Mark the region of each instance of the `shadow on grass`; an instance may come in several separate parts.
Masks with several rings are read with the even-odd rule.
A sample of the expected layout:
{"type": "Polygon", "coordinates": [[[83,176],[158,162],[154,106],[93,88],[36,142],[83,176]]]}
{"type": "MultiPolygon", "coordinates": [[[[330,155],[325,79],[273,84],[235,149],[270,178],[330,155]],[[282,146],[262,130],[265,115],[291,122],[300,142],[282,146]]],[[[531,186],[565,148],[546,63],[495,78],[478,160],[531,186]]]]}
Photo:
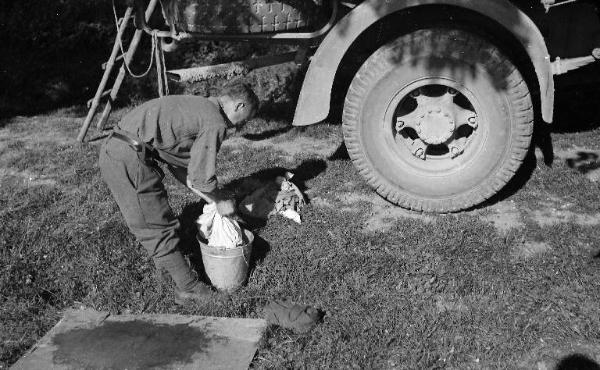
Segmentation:
{"type": "Polygon", "coordinates": [[[274,180],[277,176],[283,176],[286,172],[290,172],[294,174],[292,181],[301,191],[306,190],[305,182],[314,178],[326,169],[327,165],[325,161],[320,159],[311,159],[303,162],[295,168],[275,167],[261,170],[247,176],[234,180],[225,187],[228,190],[233,191],[239,194],[239,189],[245,190],[247,194],[257,189],[245,189],[248,183],[262,183],[274,180]]]}
{"type": "MultiPolygon", "coordinates": [[[[295,176],[290,180],[303,192],[307,190],[306,181],[314,178],[326,169],[327,165],[324,160],[316,159],[312,159],[302,162],[300,165],[293,169],[281,167],[277,167],[260,170],[252,174],[233,181],[226,186],[226,189],[235,192],[238,196],[238,201],[240,201],[249,194],[273,181],[279,176],[284,176],[286,172],[291,172],[295,176]]],[[[267,219],[260,218],[244,215],[242,217],[246,227],[250,230],[255,230],[263,227],[267,224],[267,219]]]]}
{"type": "Polygon", "coordinates": [[[277,102],[270,101],[262,103],[259,114],[258,115],[266,120],[279,120],[287,122],[291,122],[293,119],[296,106],[296,101],[293,99],[277,102]]]}
{"type": "Polygon", "coordinates": [[[571,158],[567,159],[566,163],[570,168],[574,169],[583,174],[596,170],[600,167],[600,157],[597,152],[578,151],[575,158],[571,158]]]}
{"type": "Polygon", "coordinates": [[[537,147],[542,152],[544,164],[548,166],[552,166],[555,158],[554,152],[554,148],[551,136],[552,127],[541,120],[537,120],[534,124],[534,131],[532,139],[532,143],[531,148],[535,149],[537,147]]]}
{"type": "Polygon", "coordinates": [[[291,123],[292,122],[295,109],[295,101],[286,100],[278,102],[271,101],[263,102],[257,115],[256,119],[250,121],[245,128],[245,133],[241,136],[248,140],[254,141],[265,140],[288,132],[295,128],[291,123]],[[266,125],[271,128],[265,129],[266,125]]]}
{"type": "Polygon", "coordinates": [[[252,246],[252,250],[251,259],[249,266],[249,274],[250,276],[258,264],[262,262],[266,257],[270,251],[270,246],[267,241],[262,238],[258,235],[254,235],[254,241],[252,246]]]}
{"type": "Polygon", "coordinates": [[[293,129],[293,126],[289,126],[282,128],[273,130],[269,130],[256,134],[247,134],[243,135],[244,138],[253,141],[258,141],[268,139],[281,134],[288,132],[293,129]]]}
{"type": "Polygon", "coordinates": [[[600,370],[600,366],[597,362],[586,356],[581,354],[572,354],[560,360],[555,369],[556,370],[600,370]]]}
{"type": "Polygon", "coordinates": [[[511,180],[497,193],[484,202],[470,209],[478,209],[485,208],[502,201],[512,196],[525,186],[525,185],[530,179],[537,165],[537,159],[536,159],[533,146],[532,146],[524,160],[522,165],[519,168],[511,180]]]}
{"type": "Polygon", "coordinates": [[[1,129],[7,126],[12,122],[12,118],[6,117],[1,117],[0,115],[0,129],[1,129]]]}
{"type": "Polygon", "coordinates": [[[329,157],[328,156],[328,160],[333,161],[343,161],[348,160],[350,159],[349,154],[347,150],[347,148],[344,142],[342,142],[336,151],[329,157]]]}
{"type": "Polygon", "coordinates": [[[554,150],[551,134],[553,130],[551,126],[540,120],[534,121],[534,128],[531,145],[529,150],[521,165],[513,177],[499,192],[483,203],[472,208],[475,209],[484,208],[504,200],[512,196],[525,186],[532,176],[537,166],[537,159],[535,155],[535,149],[539,148],[543,156],[543,160],[544,164],[551,167],[555,159],[554,150]]]}

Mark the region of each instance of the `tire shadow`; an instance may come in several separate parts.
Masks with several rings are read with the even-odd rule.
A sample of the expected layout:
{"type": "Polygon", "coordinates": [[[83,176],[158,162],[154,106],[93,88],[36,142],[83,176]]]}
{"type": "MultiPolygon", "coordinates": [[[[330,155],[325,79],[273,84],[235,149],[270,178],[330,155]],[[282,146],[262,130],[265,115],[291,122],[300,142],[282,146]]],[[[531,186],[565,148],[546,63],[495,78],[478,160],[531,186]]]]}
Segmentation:
{"type": "Polygon", "coordinates": [[[567,356],[560,360],[558,364],[556,365],[555,370],[600,370],[600,366],[597,362],[590,358],[582,354],[572,354],[567,356]]]}
{"type": "Polygon", "coordinates": [[[531,146],[522,164],[511,179],[509,181],[499,192],[480,204],[474,206],[463,211],[469,211],[488,207],[505,200],[520,191],[531,178],[533,173],[537,166],[537,159],[535,155],[535,147],[531,146]]]}
{"type": "Polygon", "coordinates": [[[346,146],[344,141],[340,145],[332,155],[327,158],[328,160],[333,161],[343,161],[350,160],[349,154],[346,146]]]}

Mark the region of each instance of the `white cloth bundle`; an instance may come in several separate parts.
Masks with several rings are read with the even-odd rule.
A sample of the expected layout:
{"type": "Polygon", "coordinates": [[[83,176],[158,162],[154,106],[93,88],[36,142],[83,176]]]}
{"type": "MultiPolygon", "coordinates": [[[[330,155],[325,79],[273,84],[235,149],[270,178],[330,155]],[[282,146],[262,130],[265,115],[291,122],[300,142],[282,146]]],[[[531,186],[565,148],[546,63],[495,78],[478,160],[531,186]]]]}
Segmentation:
{"type": "Polygon", "coordinates": [[[224,248],[235,248],[243,244],[243,232],[237,221],[231,219],[223,216],[218,213],[215,203],[211,203],[204,206],[202,215],[200,215],[197,221],[201,235],[207,240],[209,246],[224,248]]]}

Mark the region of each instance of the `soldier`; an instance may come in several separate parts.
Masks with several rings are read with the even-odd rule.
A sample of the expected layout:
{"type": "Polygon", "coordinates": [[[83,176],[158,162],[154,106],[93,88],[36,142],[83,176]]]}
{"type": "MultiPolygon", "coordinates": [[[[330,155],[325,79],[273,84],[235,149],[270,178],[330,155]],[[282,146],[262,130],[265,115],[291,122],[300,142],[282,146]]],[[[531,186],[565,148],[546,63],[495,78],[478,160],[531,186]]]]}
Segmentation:
{"type": "Polygon", "coordinates": [[[185,260],[179,249],[180,238],[179,234],[180,224],[171,209],[163,182],[164,174],[157,163],[162,162],[178,180],[187,185],[190,190],[206,199],[215,202],[219,213],[225,216],[232,215],[235,211],[234,202],[218,189],[215,172],[217,153],[229,127],[238,127],[254,115],[258,106],[258,98],[247,85],[235,84],[226,87],[220,96],[208,98],[192,96],[167,96],[146,102],[125,115],[101,148],[99,162],[102,177],[108,186],[129,228],[153,259],[157,268],[166,270],[175,282],[175,303],[184,304],[187,299],[201,300],[211,293],[210,288],[199,281],[185,260]]]}

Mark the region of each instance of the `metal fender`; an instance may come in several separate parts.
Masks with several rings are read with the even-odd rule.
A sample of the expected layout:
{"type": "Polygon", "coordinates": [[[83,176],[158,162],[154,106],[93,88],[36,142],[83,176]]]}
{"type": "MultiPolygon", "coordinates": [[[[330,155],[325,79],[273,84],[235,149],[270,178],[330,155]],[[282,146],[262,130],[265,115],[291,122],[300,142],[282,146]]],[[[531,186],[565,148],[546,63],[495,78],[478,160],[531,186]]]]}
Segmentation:
{"type": "Polygon", "coordinates": [[[540,90],[542,116],[545,122],[553,122],[554,84],[549,54],[544,38],[535,23],[523,12],[507,0],[370,0],[362,3],[341,19],[322,41],[312,59],[304,80],[294,116],[293,125],[298,126],[310,125],[324,120],[329,114],[332,87],[337,69],[344,55],[356,38],[370,26],[385,16],[398,11],[423,5],[433,5],[437,4],[450,5],[471,10],[497,21],[513,34],[521,43],[531,59],[538,79],[540,90]]]}

